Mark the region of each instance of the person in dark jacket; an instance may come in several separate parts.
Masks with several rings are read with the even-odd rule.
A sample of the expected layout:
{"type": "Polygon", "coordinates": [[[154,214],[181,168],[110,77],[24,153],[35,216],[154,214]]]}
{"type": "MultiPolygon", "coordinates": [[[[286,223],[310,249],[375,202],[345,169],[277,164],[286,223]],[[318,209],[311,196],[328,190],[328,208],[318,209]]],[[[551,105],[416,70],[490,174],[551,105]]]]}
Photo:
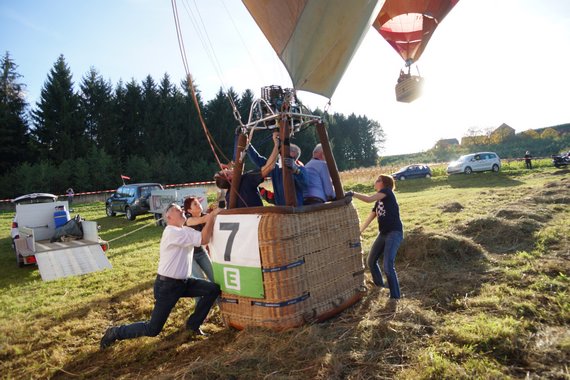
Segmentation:
{"type": "Polygon", "coordinates": [[[389,175],[381,174],[375,182],[374,187],[377,192],[371,195],[367,195],[349,191],[346,195],[351,196],[367,203],[375,202],[374,206],[371,211],[367,219],[361,227],[361,233],[367,228],[374,218],[377,218],[378,223],[379,233],[371,248],[368,259],[368,263],[372,276],[374,284],[379,287],[383,287],[383,282],[382,275],[379,264],[380,257],[383,256],[383,267],[390,291],[390,298],[396,300],[401,297],[399,283],[395,267],[395,260],[399,246],[403,240],[403,225],[400,218],[399,206],[394,192],[395,188],[394,178],[389,175]]]}
{"type": "MultiPolygon", "coordinates": [[[[263,167],[258,170],[252,170],[242,174],[237,196],[237,203],[236,208],[249,207],[254,207],[263,206],[258,187],[263,181],[265,177],[269,175],[275,166],[278,155],[278,132],[273,133],[274,146],[273,151],[263,167]]],[[[230,194],[232,190],[231,185],[233,177],[233,170],[229,169],[222,169],[214,175],[214,180],[218,188],[226,190],[226,207],[229,207],[230,194]]]]}
{"type": "Polygon", "coordinates": [[[524,156],[525,163],[526,169],[532,169],[532,157],[529,151],[526,151],[525,155],[524,156]]]}

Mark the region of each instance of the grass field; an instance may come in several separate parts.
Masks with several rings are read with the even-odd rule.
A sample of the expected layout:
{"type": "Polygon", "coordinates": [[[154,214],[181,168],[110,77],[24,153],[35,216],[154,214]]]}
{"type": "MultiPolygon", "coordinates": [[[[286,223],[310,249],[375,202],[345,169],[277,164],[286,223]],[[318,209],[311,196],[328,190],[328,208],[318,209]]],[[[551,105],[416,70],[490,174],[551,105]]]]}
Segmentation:
{"type": "MultiPolygon", "coordinates": [[[[153,306],[152,285],[157,266],[161,228],[155,227],[152,216],[138,217],[135,222],[105,216],[103,203],[75,205],[75,212],[101,225],[101,237],[112,242],[108,255],[114,269],[77,277],[42,283],[36,267],[18,268],[8,239],[12,213],[0,212],[0,267],[0,377],[5,378],[75,378],[320,379],[363,379],[376,378],[431,379],[570,378],[570,172],[538,164],[536,170],[527,171],[515,162],[500,173],[481,173],[448,177],[435,167],[433,178],[398,182],[397,192],[406,236],[396,260],[403,296],[396,309],[387,302],[387,290],[371,288],[362,301],[332,320],[279,333],[261,329],[234,330],[225,328],[216,308],[203,328],[213,334],[207,339],[192,340],[184,330],[184,321],[193,307],[193,300],[180,300],[159,337],[122,341],[100,353],[99,340],[108,325],[147,319],[153,306]]],[[[371,193],[375,177],[388,167],[341,173],[345,188],[371,193]]],[[[375,223],[362,235],[364,256],[375,238],[375,223]]],[[[372,205],[355,201],[361,220],[368,214],[372,205]]]]}

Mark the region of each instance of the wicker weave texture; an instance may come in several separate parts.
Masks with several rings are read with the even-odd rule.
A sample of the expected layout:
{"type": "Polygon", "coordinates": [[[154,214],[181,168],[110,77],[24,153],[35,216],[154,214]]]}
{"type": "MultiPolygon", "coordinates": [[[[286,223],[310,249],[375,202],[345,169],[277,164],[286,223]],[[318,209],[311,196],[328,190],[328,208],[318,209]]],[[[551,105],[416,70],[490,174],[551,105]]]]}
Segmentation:
{"type": "Polygon", "coordinates": [[[348,300],[353,299],[361,292],[364,280],[358,214],[350,202],[349,204],[309,212],[295,213],[267,213],[262,215],[259,227],[259,243],[263,275],[265,298],[261,300],[222,294],[233,302],[222,302],[222,312],[224,319],[228,324],[241,327],[260,326],[276,329],[284,329],[299,326],[320,316],[336,310],[341,312],[348,300]]]}

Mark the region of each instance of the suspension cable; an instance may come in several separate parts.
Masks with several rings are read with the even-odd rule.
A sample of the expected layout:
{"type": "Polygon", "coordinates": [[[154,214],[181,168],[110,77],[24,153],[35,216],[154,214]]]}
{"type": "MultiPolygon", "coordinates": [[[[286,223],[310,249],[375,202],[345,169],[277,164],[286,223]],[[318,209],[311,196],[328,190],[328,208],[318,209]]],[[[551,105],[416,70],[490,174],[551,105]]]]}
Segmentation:
{"type": "MultiPolygon", "coordinates": [[[[216,161],[219,167],[222,168],[222,164],[214,146],[213,139],[205,123],[197,97],[191,74],[190,74],[188,62],[185,51],[177,7],[176,0],[170,0],[173,8],[173,13],[177,35],[178,42],[181,55],[186,75],[188,89],[189,89],[203,129],[216,161]]],[[[226,157],[223,158],[228,161],[226,157]]]]}

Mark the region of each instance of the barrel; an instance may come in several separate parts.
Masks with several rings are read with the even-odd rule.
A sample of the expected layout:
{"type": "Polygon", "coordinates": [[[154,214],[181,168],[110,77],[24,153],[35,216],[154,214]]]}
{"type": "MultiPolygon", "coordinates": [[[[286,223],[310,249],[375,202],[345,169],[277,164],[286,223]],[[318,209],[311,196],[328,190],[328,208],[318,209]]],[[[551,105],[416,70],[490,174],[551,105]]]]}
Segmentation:
{"type": "Polygon", "coordinates": [[[54,212],[54,216],[55,228],[59,228],[65,224],[70,220],[70,216],[68,211],[66,210],[65,206],[57,206],[54,212]]]}

